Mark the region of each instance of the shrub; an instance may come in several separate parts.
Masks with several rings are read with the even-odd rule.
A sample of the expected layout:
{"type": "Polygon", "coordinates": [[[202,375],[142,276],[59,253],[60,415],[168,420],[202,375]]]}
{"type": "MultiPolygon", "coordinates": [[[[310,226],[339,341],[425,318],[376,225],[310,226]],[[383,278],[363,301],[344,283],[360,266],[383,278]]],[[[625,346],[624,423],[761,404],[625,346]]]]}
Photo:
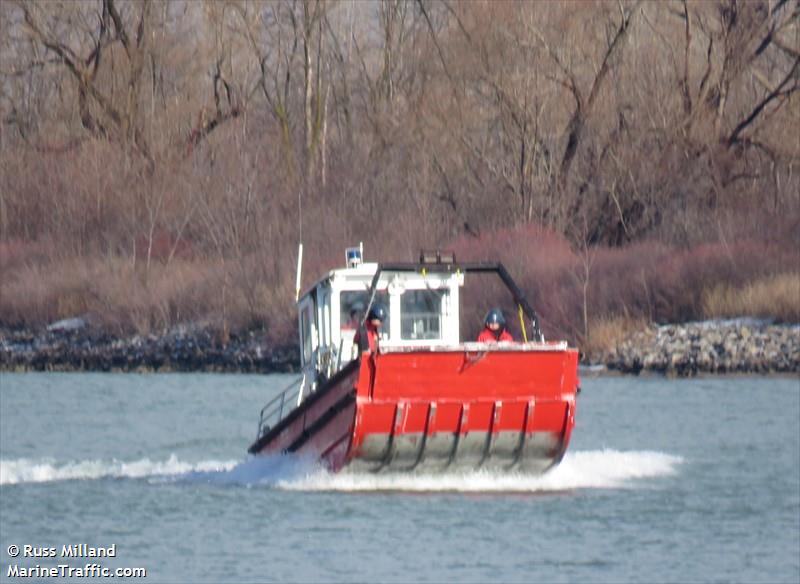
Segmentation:
{"type": "Polygon", "coordinates": [[[703,294],[703,313],[706,318],[731,317],[743,316],[770,317],[783,322],[800,323],[800,272],[778,274],[762,278],[737,288],[727,284],[719,284],[706,289],[703,294]]]}
{"type": "Polygon", "coordinates": [[[599,354],[611,351],[623,340],[632,334],[647,328],[648,321],[642,318],[633,318],[615,315],[611,315],[593,319],[589,324],[589,332],[588,337],[581,348],[583,352],[589,355],[599,354]]]}

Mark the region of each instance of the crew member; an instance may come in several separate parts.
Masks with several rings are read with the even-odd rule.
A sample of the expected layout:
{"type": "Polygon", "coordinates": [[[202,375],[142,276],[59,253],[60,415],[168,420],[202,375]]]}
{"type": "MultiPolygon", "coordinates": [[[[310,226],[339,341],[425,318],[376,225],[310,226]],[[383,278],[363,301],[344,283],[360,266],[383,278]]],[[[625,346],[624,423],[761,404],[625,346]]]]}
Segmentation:
{"type": "Polygon", "coordinates": [[[499,308],[493,308],[487,314],[485,318],[485,327],[480,333],[477,339],[478,342],[486,342],[493,343],[506,341],[513,342],[513,338],[510,333],[506,330],[506,322],[502,312],[499,308]]]}
{"type": "Polygon", "coordinates": [[[357,344],[360,352],[368,350],[371,354],[377,352],[379,341],[379,330],[389,313],[383,304],[375,303],[368,312],[364,327],[358,330],[354,338],[354,344],[357,344]]]}
{"type": "Polygon", "coordinates": [[[349,313],[349,320],[341,326],[341,330],[357,330],[360,324],[362,314],[364,308],[362,302],[355,302],[351,307],[349,313]]]}

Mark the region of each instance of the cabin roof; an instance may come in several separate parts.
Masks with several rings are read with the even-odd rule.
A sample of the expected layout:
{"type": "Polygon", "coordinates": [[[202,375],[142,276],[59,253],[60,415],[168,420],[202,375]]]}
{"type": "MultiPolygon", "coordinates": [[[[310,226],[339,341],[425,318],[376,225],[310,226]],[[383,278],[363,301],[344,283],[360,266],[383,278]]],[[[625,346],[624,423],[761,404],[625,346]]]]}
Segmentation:
{"type": "MultiPolygon", "coordinates": [[[[355,267],[349,268],[346,267],[333,269],[328,272],[305,289],[299,299],[301,300],[307,296],[322,283],[338,278],[362,278],[371,279],[375,274],[379,265],[377,262],[365,262],[355,267]]],[[[409,268],[415,268],[422,272],[423,270],[429,273],[438,273],[451,275],[452,271],[451,266],[440,264],[383,264],[384,271],[388,272],[397,271],[392,269],[392,266],[399,267],[403,267],[402,271],[409,273],[413,273],[409,268]]]]}
{"type": "Polygon", "coordinates": [[[328,271],[325,275],[313,282],[303,293],[298,300],[302,300],[322,283],[338,277],[355,277],[372,278],[378,267],[378,263],[372,262],[367,263],[363,263],[358,266],[351,268],[338,268],[328,271]]]}

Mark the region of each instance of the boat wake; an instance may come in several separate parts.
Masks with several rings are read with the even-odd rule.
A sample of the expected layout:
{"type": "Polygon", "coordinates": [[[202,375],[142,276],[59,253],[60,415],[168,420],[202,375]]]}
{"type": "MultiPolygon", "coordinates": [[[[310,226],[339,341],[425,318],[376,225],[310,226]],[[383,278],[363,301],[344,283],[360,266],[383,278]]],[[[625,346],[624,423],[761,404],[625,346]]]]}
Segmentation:
{"type": "Polygon", "coordinates": [[[543,475],[532,475],[516,472],[486,471],[475,471],[440,474],[334,474],[319,472],[294,481],[277,483],[279,488],[302,490],[348,491],[488,492],[541,493],[570,491],[580,489],[618,488],[635,487],[638,480],[673,475],[683,458],[664,453],[644,451],[626,452],[611,450],[569,452],[560,465],[543,475]]]}
{"type": "Polygon", "coordinates": [[[209,460],[197,462],[180,461],[174,454],[164,461],[139,460],[130,462],[97,460],[59,463],[52,460],[0,460],[0,485],[7,485],[77,480],[120,479],[145,479],[152,483],[181,482],[258,486],[290,491],[394,492],[496,492],[541,493],[570,491],[579,489],[634,488],[640,480],[674,475],[684,459],[662,452],[597,450],[569,452],[560,465],[544,475],[534,476],[516,472],[478,471],[438,474],[363,474],[349,473],[331,474],[309,460],[290,456],[254,457],[242,462],[209,460]]]}
{"type": "Polygon", "coordinates": [[[30,460],[32,459],[0,460],[0,485],[9,485],[25,483],[43,483],[72,480],[93,480],[111,478],[141,478],[181,476],[190,473],[215,472],[227,471],[236,467],[237,461],[217,461],[211,460],[192,463],[181,461],[173,454],[166,461],[153,461],[147,458],[129,462],[114,460],[90,460],[59,463],[52,459],[30,460]]]}

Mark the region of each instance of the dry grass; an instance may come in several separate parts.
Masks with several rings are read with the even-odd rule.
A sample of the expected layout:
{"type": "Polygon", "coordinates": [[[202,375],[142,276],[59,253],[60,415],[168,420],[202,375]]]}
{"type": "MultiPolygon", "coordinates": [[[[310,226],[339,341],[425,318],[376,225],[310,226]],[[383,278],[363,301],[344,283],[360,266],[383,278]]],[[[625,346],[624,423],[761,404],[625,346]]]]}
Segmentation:
{"type": "Polygon", "coordinates": [[[645,329],[649,322],[643,318],[634,318],[623,316],[610,315],[591,320],[588,329],[588,337],[581,348],[584,353],[590,355],[608,352],[612,350],[621,342],[632,334],[645,329]]]}
{"type": "MultiPolygon", "coordinates": [[[[562,236],[531,226],[485,234],[480,238],[458,238],[450,246],[463,261],[490,259],[503,261],[540,315],[544,336],[576,342],[589,355],[612,349],[620,340],[651,322],[680,322],[710,317],[760,316],[788,322],[800,322],[800,273],[790,267],[800,264],[800,253],[787,241],[782,247],[745,239],[732,246],[708,245],[681,250],[661,243],[642,242],[623,248],[594,248],[586,298],[582,295],[581,257],[562,236]],[[584,329],[584,299],[589,323],[584,329]]],[[[221,331],[264,330],[274,339],[295,339],[294,273],[279,253],[245,253],[222,260],[212,255],[174,258],[169,264],[155,260],[150,265],[121,254],[73,256],[52,243],[13,241],[0,243],[0,325],[39,328],[61,318],[89,314],[97,324],[112,332],[159,332],[179,324],[205,325],[221,331]]],[[[488,306],[501,306],[513,315],[514,307],[503,304],[510,298],[502,287],[493,287],[489,276],[475,281],[471,305],[465,289],[462,299],[463,338],[473,338],[488,306]]],[[[409,254],[375,249],[370,258],[409,259],[409,254]]],[[[324,259],[317,253],[308,264],[329,267],[339,264],[342,258],[324,259]]],[[[306,286],[322,270],[312,267],[306,269],[306,286]]],[[[522,338],[515,319],[509,319],[516,338],[522,338]]]]}
{"type": "Polygon", "coordinates": [[[793,272],[779,274],[759,279],[738,288],[724,284],[718,285],[706,290],[703,295],[703,309],[705,317],[711,318],[743,316],[772,317],[779,321],[796,323],[800,322],[800,273],[793,272]]]}
{"type": "Polygon", "coordinates": [[[270,334],[281,339],[294,338],[295,314],[293,305],[294,295],[288,280],[285,285],[271,283],[263,274],[255,274],[251,265],[246,278],[242,270],[231,262],[224,264],[214,259],[190,260],[175,259],[168,265],[153,263],[148,270],[141,263],[134,267],[130,259],[86,257],[61,260],[45,260],[4,272],[4,278],[0,280],[0,324],[7,326],[43,327],[59,319],[83,315],[106,330],[124,334],[135,332],[142,334],[157,333],[181,324],[208,326],[219,331],[236,331],[255,327],[268,329],[270,334]]]}

